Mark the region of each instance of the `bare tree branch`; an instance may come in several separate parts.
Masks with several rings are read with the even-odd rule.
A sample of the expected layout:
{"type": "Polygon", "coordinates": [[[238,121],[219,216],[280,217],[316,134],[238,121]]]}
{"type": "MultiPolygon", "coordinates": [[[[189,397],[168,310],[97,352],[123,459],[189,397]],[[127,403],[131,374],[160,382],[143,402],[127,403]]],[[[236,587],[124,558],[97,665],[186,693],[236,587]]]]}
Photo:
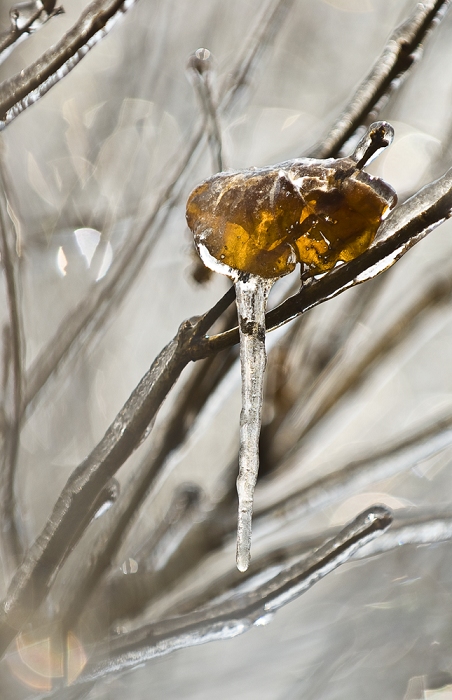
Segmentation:
{"type": "MultiPolygon", "coordinates": [[[[413,468],[416,464],[439,453],[452,445],[452,416],[448,415],[394,442],[382,450],[364,457],[313,481],[290,495],[263,509],[256,509],[254,516],[253,537],[255,541],[268,536],[295,519],[306,517],[336,502],[347,498],[372,484],[413,468]]],[[[134,616],[150,601],[161,596],[163,592],[177,584],[181,576],[181,562],[183,574],[197,566],[201,560],[224,545],[236,532],[236,514],[235,503],[227,501],[221,503],[199,523],[180,545],[180,552],[175,551],[172,559],[163,569],[136,574],[130,582],[122,577],[112,577],[106,585],[114,620],[134,616]],[[127,597],[125,586],[133,586],[133,596],[129,588],[127,597]]],[[[177,607],[177,611],[187,611],[192,604],[198,606],[212,599],[210,588],[196,596],[194,601],[188,600],[177,607]]],[[[277,549],[272,565],[282,564],[285,556],[277,549]]],[[[224,576],[225,586],[236,580],[232,571],[224,576]]],[[[251,565],[251,572],[256,572],[260,564],[251,565]]],[[[237,580],[246,580],[240,574],[237,580]]],[[[140,563],[140,572],[145,568],[140,563]]]]}
{"type": "Polygon", "coordinates": [[[450,0],[431,0],[426,2],[418,3],[412,15],[394,31],[370,73],[359,87],[354,96],[333,126],[327,138],[309,154],[313,157],[322,158],[337,156],[342,146],[354,133],[358,127],[366,123],[367,118],[374,120],[390,93],[399,87],[402,79],[420,56],[420,47],[433,26],[443,18],[450,5],[450,0]]]}
{"type": "Polygon", "coordinates": [[[79,19],[55,46],[51,48],[32,64],[15,76],[3,82],[0,86],[0,129],[2,129],[25,109],[37,101],[78,64],[91,48],[107,34],[120,16],[126,12],[138,0],[95,0],[84,10],[79,19]]]}
{"type": "Polygon", "coordinates": [[[411,468],[421,461],[433,456],[452,445],[452,416],[448,415],[440,419],[402,439],[394,442],[387,447],[358,461],[354,461],[342,468],[316,480],[285,498],[267,508],[256,511],[254,519],[254,533],[256,537],[265,532],[273,531],[284,524],[291,518],[305,516],[335,501],[349,497],[350,495],[374,482],[379,481],[411,468]]]}
{"type": "Polygon", "coordinates": [[[63,7],[56,7],[56,0],[36,0],[35,2],[23,3],[19,3],[12,6],[10,10],[10,14],[11,24],[10,29],[0,34],[0,63],[4,61],[18,44],[30,36],[34,32],[41,27],[54,16],[64,13],[63,7]]]}
{"type": "Polygon", "coordinates": [[[277,610],[294,600],[326,575],[348,560],[358,548],[382,534],[392,522],[392,516],[389,510],[382,506],[375,506],[362,513],[336,536],[324,544],[306,560],[285,569],[269,582],[255,589],[252,593],[242,595],[234,601],[212,607],[205,611],[163,621],[121,636],[98,648],[74,684],[85,683],[119,673],[146,661],[179,649],[212,641],[231,638],[251,629],[254,625],[267,623],[277,610]]]}
{"type": "Polygon", "coordinates": [[[167,345],[154,362],[113,422],[100,442],[80,466],[73,472],[61,494],[43,531],[32,546],[14,577],[0,616],[0,654],[4,652],[19,628],[37,608],[45,597],[49,586],[64,561],[77,542],[105,499],[104,489],[115,473],[140,443],[148,427],[166,396],[190,360],[190,352],[187,345],[206,329],[206,322],[214,322],[231,302],[231,294],[227,293],[223,299],[204,316],[194,320],[184,322],[175,338],[167,345]]]}
{"type": "MultiPolygon", "coordinates": [[[[452,215],[452,169],[439,179],[427,185],[412,197],[394,209],[380,228],[375,242],[369,249],[349,263],[337,267],[319,279],[315,279],[266,315],[266,327],[268,331],[278,327],[300,314],[356,285],[374,278],[389,268],[415,244],[452,215]]],[[[201,340],[197,345],[194,359],[202,358],[213,352],[227,347],[238,342],[238,327],[224,333],[201,340]]]]}
{"type": "Polygon", "coordinates": [[[12,405],[5,432],[5,446],[2,458],[2,491],[1,508],[4,540],[7,546],[14,570],[20,562],[23,553],[17,518],[15,493],[14,488],[16,465],[19,447],[19,440],[23,393],[23,327],[18,285],[18,263],[16,233],[8,211],[8,205],[5,176],[3,161],[3,153],[0,153],[0,250],[5,279],[8,305],[11,352],[12,378],[12,405]]]}

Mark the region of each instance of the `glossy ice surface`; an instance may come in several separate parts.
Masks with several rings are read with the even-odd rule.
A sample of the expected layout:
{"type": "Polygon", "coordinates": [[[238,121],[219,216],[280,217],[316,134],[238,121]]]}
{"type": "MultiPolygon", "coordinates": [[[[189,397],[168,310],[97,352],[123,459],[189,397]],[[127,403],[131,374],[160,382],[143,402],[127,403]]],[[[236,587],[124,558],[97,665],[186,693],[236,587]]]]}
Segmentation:
{"type": "Polygon", "coordinates": [[[277,278],[292,271],[299,262],[304,263],[312,274],[327,272],[339,261],[349,262],[367,249],[373,239],[382,219],[397,200],[394,190],[382,180],[361,171],[353,158],[323,160],[303,159],[289,161],[267,168],[220,173],[202,183],[190,194],[187,205],[187,222],[194,235],[195,244],[205,264],[219,272],[231,275],[232,271],[250,273],[265,278],[277,278]]]}

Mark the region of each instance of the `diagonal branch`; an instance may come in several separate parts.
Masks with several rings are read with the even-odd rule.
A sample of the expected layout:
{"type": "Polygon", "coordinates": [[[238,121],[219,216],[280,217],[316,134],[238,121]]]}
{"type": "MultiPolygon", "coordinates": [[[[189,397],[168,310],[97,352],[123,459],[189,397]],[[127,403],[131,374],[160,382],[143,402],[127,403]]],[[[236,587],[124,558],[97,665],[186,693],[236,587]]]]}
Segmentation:
{"type": "MultiPolygon", "coordinates": [[[[305,286],[297,293],[269,312],[266,317],[266,329],[271,330],[280,326],[302,313],[356,285],[374,278],[391,267],[413,246],[452,215],[452,168],[438,180],[427,185],[393,211],[379,229],[375,243],[366,251],[349,263],[338,266],[327,274],[305,286]]],[[[238,342],[238,327],[229,331],[199,341],[194,348],[195,354],[193,359],[200,359],[238,342]]]]}
{"type": "MultiPolygon", "coordinates": [[[[324,543],[326,539],[336,535],[338,528],[312,537],[299,539],[289,544],[278,547],[253,559],[248,570],[243,574],[234,569],[213,580],[211,584],[200,592],[193,594],[171,608],[171,615],[180,615],[209,606],[217,602],[234,597],[245,587],[250,587],[252,580],[270,580],[292,561],[304,558],[324,543]]],[[[371,557],[409,544],[429,544],[450,541],[452,537],[452,514],[450,509],[435,511],[430,510],[413,512],[413,508],[399,509],[394,512],[394,520],[390,528],[378,538],[367,544],[355,552],[352,559],[361,559],[371,557]]]]}
{"type": "Polygon", "coordinates": [[[4,652],[20,627],[29,617],[45,598],[52,579],[81,536],[99,507],[98,495],[119,467],[137,446],[164,398],[188,361],[183,356],[182,350],[187,333],[186,328],[163,350],[118,415],[99,444],[71,476],[62,492],[44,529],[31,548],[14,577],[0,617],[0,651],[4,652]]]}
{"type": "Polygon", "coordinates": [[[18,74],[0,84],[0,129],[3,128],[24,110],[45,95],[50,89],[54,85],[73,69],[95,44],[107,34],[120,16],[126,12],[137,0],[94,0],[83,12],[78,20],[56,45],[50,48],[33,63],[18,74]]]}
{"type": "Polygon", "coordinates": [[[102,504],[105,500],[105,487],[119,468],[138,446],[166,396],[190,360],[189,346],[200,332],[205,332],[206,319],[213,323],[231,302],[231,294],[227,293],[205,316],[184,322],[180,327],[177,335],[161,352],[129,398],[99,443],[81,465],[73,472],[61,494],[44,529],[31,548],[14,577],[0,615],[0,654],[4,652],[18,630],[43,601],[56,574],[102,504]]]}
{"type": "Polygon", "coordinates": [[[212,607],[205,611],[163,621],[121,636],[96,650],[75,684],[81,684],[122,672],[146,661],[182,648],[234,637],[247,631],[255,625],[270,621],[275,612],[307,591],[319,580],[345,562],[361,547],[382,534],[392,522],[392,515],[387,508],[376,505],[365,511],[305,560],[286,568],[269,582],[258,587],[251,593],[242,595],[234,601],[212,607]]]}
{"type": "Polygon", "coordinates": [[[16,465],[19,447],[19,440],[23,393],[23,330],[22,315],[19,298],[18,271],[19,260],[16,248],[16,235],[11,218],[8,212],[8,204],[5,175],[3,167],[2,153],[0,156],[0,251],[5,280],[9,319],[9,335],[11,344],[12,388],[12,404],[10,414],[6,424],[1,483],[2,496],[0,506],[1,514],[1,520],[4,524],[4,537],[14,569],[20,561],[23,551],[18,526],[14,488],[16,465]]]}
{"type": "Polygon", "coordinates": [[[38,0],[33,3],[19,3],[11,7],[10,12],[11,24],[10,29],[0,34],[0,64],[6,59],[17,45],[27,38],[34,32],[39,29],[53,17],[58,15],[64,13],[63,7],[55,7],[56,3],[55,0],[38,0]],[[27,6],[28,14],[22,9],[24,5],[32,5],[31,10],[27,6]]]}
{"type": "Polygon", "coordinates": [[[377,115],[391,92],[399,87],[402,79],[421,55],[420,48],[422,43],[435,24],[441,20],[450,6],[450,0],[430,0],[430,2],[418,3],[412,15],[394,31],[371,71],[359,87],[354,96],[332,127],[328,136],[310,155],[317,158],[325,158],[338,155],[341,148],[354,133],[358,127],[364,124],[372,110],[372,120],[377,115]]]}
{"type": "Polygon", "coordinates": [[[258,536],[281,527],[293,518],[306,516],[340,499],[344,499],[373,483],[384,480],[413,467],[420,462],[432,457],[452,445],[452,415],[447,415],[400,440],[365,458],[351,462],[342,468],[315,480],[297,491],[266,508],[257,511],[254,518],[254,534],[258,536]]]}

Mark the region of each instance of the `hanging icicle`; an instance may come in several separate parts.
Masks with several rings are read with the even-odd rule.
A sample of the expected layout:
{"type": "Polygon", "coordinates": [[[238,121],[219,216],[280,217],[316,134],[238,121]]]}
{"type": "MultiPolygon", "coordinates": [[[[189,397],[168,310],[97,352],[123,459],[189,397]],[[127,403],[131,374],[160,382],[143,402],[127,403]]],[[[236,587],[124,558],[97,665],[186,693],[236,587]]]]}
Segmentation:
{"type": "Polygon", "coordinates": [[[187,222],[194,235],[195,245],[206,267],[231,277],[236,287],[241,349],[242,407],[240,427],[239,477],[237,483],[239,501],[237,551],[237,567],[241,572],[249,568],[253,498],[259,463],[258,453],[265,365],[265,310],[269,291],[277,279],[293,271],[299,262],[303,267],[304,277],[324,273],[332,269],[337,263],[350,261],[366,250],[372,242],[380,223],[397,201],[395,191],[382,180],[362,171],[393,139],[393,128],[385,122],[376,122],[370,127],[351,157],[325,160],[299,159],[264,168],[220,173],[202,183],[190,194],[187,205],[187,222]]]}

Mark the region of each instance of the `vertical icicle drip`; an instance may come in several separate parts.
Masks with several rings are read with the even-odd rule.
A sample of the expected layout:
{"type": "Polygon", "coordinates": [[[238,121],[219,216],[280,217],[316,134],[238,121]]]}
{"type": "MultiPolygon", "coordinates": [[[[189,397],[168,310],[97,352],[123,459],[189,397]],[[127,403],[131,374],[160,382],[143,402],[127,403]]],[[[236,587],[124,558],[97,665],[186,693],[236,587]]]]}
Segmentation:
{"type": "Polygon", "coordinates": [[[268,295],[275,280],[267,280],[252,274],[235,282],[240,334],[240,350],[242,385],[242,406],[240,424],[239,474],[237,481],[237,487],[239,503],[238,512],[237,553],[236,557],[237,567],[242,572],[247,570],[250,559],[252,514],[254,490],[257,478],[259,463],[259,438],[261,426],[264,375],[266,363],[265,340],[265,312],[268,295]]]}

